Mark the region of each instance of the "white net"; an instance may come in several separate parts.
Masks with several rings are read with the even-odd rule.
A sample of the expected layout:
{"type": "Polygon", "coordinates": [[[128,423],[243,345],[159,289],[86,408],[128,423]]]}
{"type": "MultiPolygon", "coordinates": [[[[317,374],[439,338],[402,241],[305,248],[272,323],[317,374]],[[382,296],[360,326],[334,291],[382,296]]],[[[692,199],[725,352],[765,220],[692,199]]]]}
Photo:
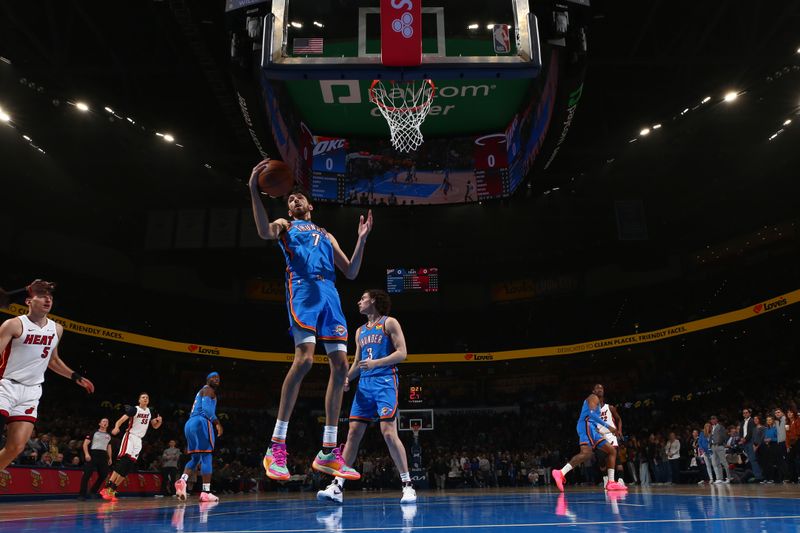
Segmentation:
{"type": "Polygon", "coordinates": [[[390,127],[392,145],[398,150],[404,152],[409,152],[414,150],[422,144],[423,138],[420,128],[430,110],[436,88],[430,79],[415,81],[389,81],[386,86],[381,80],[375,80],[370,88],[370,99],[378,108],[390,127]]]}

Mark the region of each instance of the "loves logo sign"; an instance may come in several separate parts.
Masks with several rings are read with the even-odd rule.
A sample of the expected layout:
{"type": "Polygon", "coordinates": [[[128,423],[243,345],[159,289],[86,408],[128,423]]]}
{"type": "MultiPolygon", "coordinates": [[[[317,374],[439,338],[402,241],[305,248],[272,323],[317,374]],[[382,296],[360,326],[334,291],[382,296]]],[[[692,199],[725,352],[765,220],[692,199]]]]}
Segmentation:
{"type": "Polygon", "coordinates": [[[494,356],[490,353],[478,354],[472,353],[468,353],[463,357],[468,361],[494,361],[494,356]]]}
{"type": "Polygon", "coordinates": [[[421,64],[422,56],[421,0],[381,0],[380,8],[381,24],[381,60],[384,66],[417,66],[421,64]]]}
{"type": "Polygon", "coordinates": [[[191,353],[195,353],[207,355],[220,355],[220,350],[215,348],[211,348],[192,344],[187,346],[187,348],[191,353]]]}
{"type": "Polygon", "coordinates": [[[788,305],[788,300],[784,297],[782,297],[777,299],[757,304],[753,308],[753,313],[758,314],[765,311],[769,311],[788,305]]]}

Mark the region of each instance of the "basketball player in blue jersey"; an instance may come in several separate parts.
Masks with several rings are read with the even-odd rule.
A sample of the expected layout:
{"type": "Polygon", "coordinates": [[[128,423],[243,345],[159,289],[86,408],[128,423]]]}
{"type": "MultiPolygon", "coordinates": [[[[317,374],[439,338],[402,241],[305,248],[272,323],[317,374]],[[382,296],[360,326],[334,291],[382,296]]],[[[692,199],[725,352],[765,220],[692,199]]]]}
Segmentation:
{"type": "MultiPolygon", "coordinates": [[[[348,375],[345,387],[360,376],[360,380],[351,410],[348,436],[343,455],[346,464],[353,464],[368,423],[376,419],[380,419],[380,428],[392,458],[400,474],[403,494],[401,500],[403,504],[416,502],[416,494],[411,482],[405,449],[398,435],[396,417],[398,402],[398,377],[396,365],[407,358],[406,344],[401,326],[395,318],[387,316],[392,304],[387,293],[381,290],[374,289],[364,292],[358,303],[360,313],[367,316],[367,322],[356,331],[356,354],[348,375]]],[[[318,492],[318,499],[342,503],[342,490],[346,478],[337,478],[324,490],[318,492]]]]}
{"type": "Polygon", "coordinates": [[[617,434],[616,428],[602,419],[600,415],[600,400],[594,392],[584,400],[580,416],[576,427],[579,439],[580,453],[576,455],[560,470],[556,469],[552,470],[552,476],[560,491],[564,492],[564,482],[566,474],[576,467],[591,459],[594,449],[599,447],[607,456],[608,482],[605,486],[605,490],[614,491],[623,491],[628,489],[614,480],[616,450],[598,430],[597,425],[604,427],[613,435],[617,434]]]}
{"type": "Polygon", "coordinates": [[[291,476],[286,464],[286,438],[289,420],[294,407],[303,378],[311,368],[317,342],[322,341],[325,347],[331,371],[325,398],[326,418],[322,441],[322,449],[312,463],[313,469],[332,475],[349,479],[360,479],[360,474],[346,464],[337,445],[337,426],[348,368],[346,355],[348,336],[346,324],[335,282],[335,268],[339,269],[348,279],[355,279],[360,269],[367,238],[373,226],[372,213],[360,217],[357,243],[350,259],[345,255],[334,236],[311,221],[312,206],[302,192],[293,192],[287,197],[289,219],[280,219],[270,222],[262,202],[258,185],[258,175],[269,161],[263,161],[254,168],[249,181],[253,212],[259,235],[264,240],[278,240],[286,261],[286,296],[290,328],[295,344],[295,353],[293,363],[284,380],[278,414],[270,445],[263,462],[268,478],[287,481],[291,476]]]}
{"type": "Polygon", "coordinates": [[[217,396],[216,392],[220,384],[220,374],[212,371],[207,377],[206,383],[196,395],[189,418],[185,424],[184,430],[187,443],[186,451],[191,456],[180,479],[175,482],[176,495],[179,500],[185,500],[187,496],[187,481],[199,463],[203,482],[200,502],[218,502],[219,498],[211,493],[212,457],[215,441],[215,436],[212,424],[216,430],[216,436],[222,436],[223,428],[216,415],[217,396]]]}

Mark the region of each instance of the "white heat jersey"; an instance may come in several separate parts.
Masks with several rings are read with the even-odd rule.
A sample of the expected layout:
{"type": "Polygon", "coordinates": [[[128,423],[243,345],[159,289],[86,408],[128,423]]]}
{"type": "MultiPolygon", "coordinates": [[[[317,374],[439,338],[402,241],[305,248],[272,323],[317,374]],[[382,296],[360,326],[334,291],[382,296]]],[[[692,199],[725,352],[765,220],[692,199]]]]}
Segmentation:
{"type": "MultiPolygon", "coordinates": [[[[600,416],[603,421],[613,428],[616,428],[611,411],[611,407],[610,404],[604,403],[600,409],[600,416]]],[[[613,435],[609,429],[597,423],[597,428],[600,434],[604,436],[609,443],[613,446],[618,446],[617,436],[613,435]]]]}
{"type": "Polygon", "coordinates": [[[151,418],[151,413],[148,407],[143,409],[136,405],[136,414],[129,419],[129,426],[125,433],[141,438],[143,438],[148,430],[151,418]]]}
{"type": "Polygon", "coordinates": [[[24,314],[16,318],[22,322],[22,334],[17,338],[12,338],[0,357],[0,378],[12,380],[15,382],[30,386],[40,384],[44,381],[44,375],[49,363],[52,353],[56,348],[59,341],[56,324],[53,320],[49,319],[43,328],[34,323],[24,314]]]}

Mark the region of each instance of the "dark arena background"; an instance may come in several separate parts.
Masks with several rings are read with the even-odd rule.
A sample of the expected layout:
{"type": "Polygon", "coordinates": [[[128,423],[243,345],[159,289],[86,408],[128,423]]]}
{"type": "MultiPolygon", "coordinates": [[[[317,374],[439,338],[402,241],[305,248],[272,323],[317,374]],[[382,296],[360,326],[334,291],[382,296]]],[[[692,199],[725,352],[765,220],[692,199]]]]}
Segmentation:
{"type": "Polygon", "coordinates": [[[800,530],[800,372],[800,149],[800,2],[705,2],[642,0],[145,0],[131,2],[32,0],[0,3],[0,305],[0,414],[5,418],[0,459],[0,530],[113,532],[636,531],[793,532],[800,530]],[[358,308],[370,288],[387,292],[405,340],[380,389],[386,403],[369,417],[349,417],[373,377],[354,378],[379,360],[360,326],[396,347],[398,327],[358,308]],[[292,333],[326,335],[300,326],[320,302],[336,296],[327,268],[304,275],[301,253],[326,254],[332,233],[341,248],[336,282],[344,319],[320,318],[334,325],[335,336],[296,348],[292,333]],[[149,394],[152,423],[133,466],[127,425],[91,453],[100,419],[118,423],[144,390],[149,394]],[[282,189],[270,197],[247,185],[254,165],[266,158],[285,161],[313,211],[282,189]],[[253,212],[288,220],[290,208],[313,214],[313,221],[261,239],[253,212]],[[56,328],[41,312],[64,327],[56,354],[32,352],[48,335],[13,333],[24,324],[56,328]],[[192,450],[184,427],[193,412],[216,435],[211,450],[192,450]],[[186,499],[174,495],[189,456],[211,460],[210,487],[192,470],[186,499]],[[195,396],[213,371],[220,375],[215,416],[198,415],[195,396]],[[292,376],[303,378],[283,435],[279,410],[292,376]],[[618,446],[612,448],[594,409],[613,404],[618,446]],[[349,445],[357,479],[334,483],[325,464],[342,473],[349,445]],[[57,283],[52,293],[25,290],[35,278],[57,283]],[[338,413],[335,403],[352,359],[351,380],[338,413]],[[322,342],[345,344],[348,353],[327,355],[322,342]],[[303,249],[297,235],[310,227],[316,240],[303,249]],[[359,448],[347,435],[353,430],[365,432],[359,448]],[[107,485],[109,467],[124,475],[107,485]]]}

